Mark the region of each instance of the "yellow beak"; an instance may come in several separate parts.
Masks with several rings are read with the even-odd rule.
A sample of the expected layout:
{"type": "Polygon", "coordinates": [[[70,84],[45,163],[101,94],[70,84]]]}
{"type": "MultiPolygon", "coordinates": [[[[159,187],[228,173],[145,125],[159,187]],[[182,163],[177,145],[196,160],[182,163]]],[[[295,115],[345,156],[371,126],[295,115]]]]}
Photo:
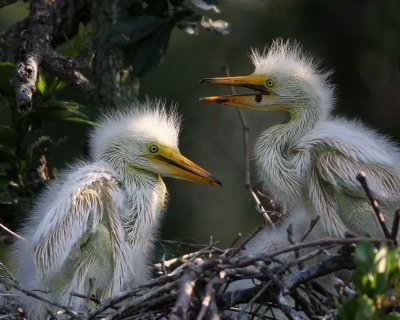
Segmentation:
{"type": "Polygon", "coordinates": [[[200,81],[200,83],[204,83],[224,85],[237,86],[244,87],[256,90],[264,94],[268,94],[270,93],[267,88],[265,84],[265,76],[259,75],[251,75],[247,76],[223,77],[209,78],[205,78],[200,81]]]}
{"type": "Polygon", "coordinates": [[[267,101],[276,95],[265,85],[266,77],[261,75],[250,75],[248,76],[224,77],[210,78],[206,78],[200,81],[200,83],[206,83],[224,85],[237,86],[249,88],[258,91],[258,93],[250,94],[227,95],[206,97],[200,98],[200,100],[210,102],[226,105],[232,105],[257,111],[270,111],[274,109],[267,101]]]}
{"type": "Polygon", "coordinates": [[[156,154],[155,154],[153,159],[163,166],[166,170],[164,175],[167,176],[191,181],[203,184],[208,184],[215,187],[221,187],[222,185],[221,181],[193,162],[182,155],[178,152],[169,148],[164,147],[156,154]]]}

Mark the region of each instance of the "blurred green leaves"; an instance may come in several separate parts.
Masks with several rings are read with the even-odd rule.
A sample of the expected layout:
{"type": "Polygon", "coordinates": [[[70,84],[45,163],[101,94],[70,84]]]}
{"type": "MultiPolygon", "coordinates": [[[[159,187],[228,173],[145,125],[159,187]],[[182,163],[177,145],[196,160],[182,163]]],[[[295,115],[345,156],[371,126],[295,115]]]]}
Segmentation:
{"type": "Polygon", "coordinates": [[[400,319],[400,313],[393,310],[394,306],[400,302],[400,255],[398,247],[390,247],[382,244],[378,250],[370,243],[366,241],[362,241],[358,243],[355,252],[355,256],[356,270],[354,271],[353,280],[356,290],[356,295],[343,304],[340,309],[340,313],[341,319],[348,320],[361,320],[380,319],[384,320],[395,319],[400,319]]]}
{"type": "MultiPolygon", "coordinates": [[[[139,6],[133,3],[130,9],[131,15],[124,20],[120,21],[112,26],[109,33],[109,41],[110,45],[119,47],[126,51],[131,60],[134,72],[139,78],[160,64],[163,60],[166,54],[171,32],[175,26],[190,35],[197,35],[199,26],[207,30],[222,35],[228,35],[230,27],[228,23],[222,20],[213,20],[196,12],[182,0],[143,0],[144,6],[139,6]]],[[[190,3],[203,10],[212,10],[218,13],[217,0],[192,0],[190,3]]]]}
{"type": "MultiPolygon", "coordinates": [[[[32,109],[22,113],[18,112],[15,103],[15,93],[10,85],[9,81],[15,69],[15,65],[9,62],[2,62],[0,66],[0,108],[8,108],[11,116],[9,123],[0,125],[0,220],[7,223],[12,228],[21,220],[21,216],[27,213],[32,198],[43,186],[46,180],[39,173],[39,163],[38,158],[45,156],[49,147],[55,147],[60,139],[43,134],[43,125],[48,122],[75,122],[87,125],[93,125],[98,114],[97,110],[73,101],[60,100],[57,93],[65,86],[63,82],[51,75],[39,71],[36,87],[36,91],[33,97],[32,109]]],[[[73,50],[69,47],[71,53],[76,53],[80,48],[79,44],[73,50]]],[[[79,29],[85,34],[84,28],[79,29]]],[[[78,43],[73,40],[70,44],[78,43]]]]}

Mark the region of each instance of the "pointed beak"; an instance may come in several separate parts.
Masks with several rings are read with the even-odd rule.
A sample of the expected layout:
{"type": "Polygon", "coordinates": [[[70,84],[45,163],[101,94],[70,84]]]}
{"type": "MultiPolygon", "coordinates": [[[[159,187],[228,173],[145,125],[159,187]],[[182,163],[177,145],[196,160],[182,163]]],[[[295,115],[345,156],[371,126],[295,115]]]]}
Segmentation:
{"type": "Polygon", "coordinates": [[[266,95],[262,94],[244,94],[242,95],[227,95],[217,96],[203,97],[199,99],[202,101],[212,102],[224,105],[231,105],[240,107],[256,111],[263,111],[268,110],[264,102],[266,99],[266,95]]]}
{"type": "Polygon", "coordinates": [[[224,77],[210,78],[201,79],[200,83],[206,83],[223,85],[236,86],[248,88],[258,91],[258,93],[252,94],[225,95],[221,96],[213,96],[200,98],[201,101],[213,102],[224,105],[232,105],[257,111],[264,111],[266,105],[265,101],[272,96],[272,92],[265,85],[266,77],[259,75],[251,75],[247,76],[224,77]]]}
{"type": "Polygon", "coordinates": [[[201,83],[216,84],[223,85],[236,86],[249,88],[260,92],[266,94],[270,93],[265,85],[265,77],[260,75],[251,75],[247,76],[224,77],[209,78],[205,78],[199,81],[201,83]]]}
{"type": "Polygon", "coordinates": [[[165,148],[156,155],[155,155],[154,159],[165,167],[167,170],[166,176],[187,180],[195,182],[202,184],[207,184],[216,187],[222,187],[221,181],[193,162],[182,155],[178,152],[168,148],[165,148]]]}

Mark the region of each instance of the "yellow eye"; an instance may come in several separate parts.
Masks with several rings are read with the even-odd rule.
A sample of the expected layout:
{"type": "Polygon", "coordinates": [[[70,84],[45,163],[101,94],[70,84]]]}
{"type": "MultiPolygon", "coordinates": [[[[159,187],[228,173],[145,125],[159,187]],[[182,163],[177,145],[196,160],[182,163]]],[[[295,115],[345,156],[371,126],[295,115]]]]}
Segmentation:
{"type": "Polygon", "coordinates": [[[159,149],[157,145],[151,145],[149,149],[151,153],[157,153],[159,149]]]}
{"type": "Polygon", "coordinates": [[[273,87],[274,83],[273,80],[269,79],[266,81],[266,85],[269,87],[273,87]]]}

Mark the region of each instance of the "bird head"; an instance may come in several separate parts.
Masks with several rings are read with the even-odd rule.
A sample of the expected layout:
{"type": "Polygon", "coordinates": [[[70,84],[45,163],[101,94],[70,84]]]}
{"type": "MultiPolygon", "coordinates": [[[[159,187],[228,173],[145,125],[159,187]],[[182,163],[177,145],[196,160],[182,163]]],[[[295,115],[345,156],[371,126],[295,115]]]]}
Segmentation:
{"type": "Polygon", "coordinates": [[[177,178],[214,186],[221,186],[221,182],[205,170],[181,154],[178,148],[178,138],[180,126],[180,120],[175,110],[167,112],[164,105],[159,101],[152,102],[148,101],[132,107],[130,111],[112,113],[105,115],[98,125],[91,134],[92,155],[95,160],[105,161],[124,176],[137,172],[152,174],[177,178]]]}
{"type": "Polygon", "coordinates": [[[203,97],[201,100],[227,105],[233,105],[257,111],[277,111],[281,110],[291,112],[297,112],[303,108],[320,108],[322,114],[325,110],[328,113],[332,103],[333,88],[329,81],[330,72],[325,73],[318,71],[318,64],[303,54],[298,43],[290,43],[289,41],[275,40],[269,49],[261,53],[253,50],[251,58],[256,70],[251,75],[245,76],[206,78],[201,80],[200,83],[205,83],[236,86],[252,89],[257,92],[250,94],[229,95],[219,96],[203,97]]]}

